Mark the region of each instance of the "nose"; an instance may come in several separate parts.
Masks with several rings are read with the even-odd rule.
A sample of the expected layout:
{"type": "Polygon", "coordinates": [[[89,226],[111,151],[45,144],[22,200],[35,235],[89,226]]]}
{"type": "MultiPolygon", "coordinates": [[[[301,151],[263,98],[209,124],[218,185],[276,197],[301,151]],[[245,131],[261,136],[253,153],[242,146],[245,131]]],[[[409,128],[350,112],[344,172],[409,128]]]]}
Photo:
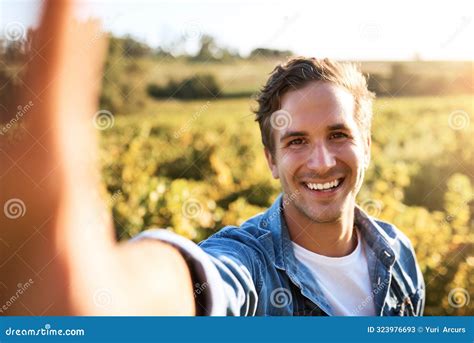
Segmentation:
{"type": "Polygon", "coordinates": [[[325,143],[315,143],[311,150],[310,155],[307,161],[307,167],[318,175],[323,176],[327,174],[336,164],[336,159],[334,153],[329,150],[325,143]]]}

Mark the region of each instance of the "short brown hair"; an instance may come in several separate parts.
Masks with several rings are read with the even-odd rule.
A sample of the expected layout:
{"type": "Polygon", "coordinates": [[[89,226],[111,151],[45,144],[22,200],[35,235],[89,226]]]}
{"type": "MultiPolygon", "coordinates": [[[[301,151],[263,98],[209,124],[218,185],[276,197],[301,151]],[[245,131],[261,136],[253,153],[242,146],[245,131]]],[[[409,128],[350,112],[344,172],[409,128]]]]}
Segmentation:
{"type": "Polygon", "coordinates": [[[368,90],[366,78],[364,76],[354,64],[338,62],[328,59],[322,59],[298,57],[291,59],[285,63],[277,66],[272,72],[267,82],[261,90],[257,98],[258,108],[254,111],[256,115],[256,121],[258,121],[261,133],[262,143],[273,155],[275,146],[272,137],[271,117],[273,113],[281,108],[281,99],[283,95],[289,91],[300,89],[312,81],[318,81],[329,82],[343,87],[347,90],[354,96],[355,104],[355,119],[360,128],[365,135],[370,135],[371,122],[372,118],[372,101],[375,95],[368,90]]]}

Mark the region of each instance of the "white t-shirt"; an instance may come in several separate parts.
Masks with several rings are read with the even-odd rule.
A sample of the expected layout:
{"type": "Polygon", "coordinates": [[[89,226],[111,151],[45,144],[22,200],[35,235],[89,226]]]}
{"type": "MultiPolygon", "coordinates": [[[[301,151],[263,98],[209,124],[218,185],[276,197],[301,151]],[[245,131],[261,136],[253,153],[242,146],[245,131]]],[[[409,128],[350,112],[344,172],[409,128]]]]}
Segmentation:
{"type": "Polygon", "coordinates": [[[329,257],[317,254],[308,250],[293,242],[292,242],[296,258],[306,266],[317,280],[327,300],[333,311],[328,315],[343,316],[375,316],[375,311],[372,288],[371,287],[365,250],[361,241],[359,232],[357,232],[358,241],[356,249],[350,254],[342,257],[329,257]]]}

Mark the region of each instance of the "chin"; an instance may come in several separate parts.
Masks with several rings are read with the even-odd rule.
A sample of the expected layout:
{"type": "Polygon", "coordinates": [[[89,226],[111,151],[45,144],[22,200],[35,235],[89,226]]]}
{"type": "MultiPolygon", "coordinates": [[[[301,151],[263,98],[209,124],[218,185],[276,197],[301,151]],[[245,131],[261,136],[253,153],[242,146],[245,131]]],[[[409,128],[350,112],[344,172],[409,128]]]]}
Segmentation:
{"type": "Polygon", "coordinates": [[[312,221],[318,223],[327,223],[339,221],[342,216],[342,207],[338,208],[333,206],[309,206],[305,208],[300,208],[301,212],[303,212],[306,217],[312,221]]]}
{"type": "Polygon", "coordinates": [[[333,213],[326,213],[318,215],[312,216],[311,220],[314,222],[321,223],[331,223],[335,222],[340,221],[341,217],[341,213],[337,213],[331,212],[333,213]]]}

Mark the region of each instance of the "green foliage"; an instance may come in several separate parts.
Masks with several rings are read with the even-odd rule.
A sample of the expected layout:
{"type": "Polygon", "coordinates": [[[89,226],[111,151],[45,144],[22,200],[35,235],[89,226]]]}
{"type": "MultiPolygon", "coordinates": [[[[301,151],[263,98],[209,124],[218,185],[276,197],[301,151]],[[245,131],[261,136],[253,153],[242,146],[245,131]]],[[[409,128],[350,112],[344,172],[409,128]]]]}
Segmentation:
{"type": "Polygon", "coordinates": [[[253,59],[260,58],[289,58],[289,57],[294,55],[292,51],[288,50],[281,50],[265,48],[257,48],[253,50],[252,50],[249,56],[249,58],[253,59]]]}
{"type": "MultiPolygon", "coordinates": [[[[447,73],[441,72],[434,64],[433,68],[436,72],[431,70],[427,71],[412,67],[409,63],[403,63],[400,62],[391,64],[391,69],[390,73],[371,73],[369,79],[369,88],[379,96],[398,96],[415,95],[419,96],[426,95],[442,95],[470,93],[474,91],[472,80],[472,64],[460,64],[460,70],[447,73]]],[[[433,63],[426,63],[427,67],[433,63]]]]}
{"type": "MultiPolygon", "coordinates": [[[[258,127],[250,114],[249,100],[186,101],[162,101],[150,106],[146,112],[160,115],[140,114],[117,117],[113,128],[103,131],[101,146],[104,180],[109,190],[118,236],[125,239],[151,227],[167,228],[198,242],[226,225],[238,225],[248,218],[264,210],[273,202],[280,189],[279,183],[272,179],[264,158],[258,127]]],[[[366,181],[358,197],[359,204],[369,213],[395,224],[412,240],[427,286],[426,315],[474,315],[472,304],[456,308],[449,303],[448,295],[453,289],[461,288],[472,294],[474,258],[472,252],[473,238],[473,165],[474,142],[470,139],[474,134],[474,125],[468,125],[460,131],[450,127],[450,113],[460,109],[472,114],[472,103],[469,97],[449,98],[419,98],[381,99],[376,102],[373,130],[372,163],[366,175],[366,181]],[[419,180],[424,180],[422,187],[418,187],[419,180]],[[433,199],[431,206],[424,206],[433,199]]]]}
{"type": "Polygon", "coordinates": [[[147,89],[149,95],[156,98],[163,98],[172,97],[180,99],[191,99],[212,98],[219,97],[221,90],[215,77],[211,74],[202,74],[200,75],[194,75],[180,82],[170,80],[166,86],[162,87],[155,84],[150,84],[147,89]]]}
{"type": "Polygon", "coordinates": [[[142,66],[142,62],[139,57],[148,56],[151,54],[151,50],[145,45],[136,41],[129,37],[123,38],[110,37],[108,53],[105,63],[103,76],[102,89],[100,97],[100,109],[107,110],[115,114],[134,111],[144,106],[146,95],[143,84],[143,80],[146,76],[146,71],[142,66]]]}
{"type": "Polygon", "coordinates": [[[218,48],[214,38],[208,35],[203,35],[200,40],[200,44],[201,46],[196,56],[195,55],[192,59],[200,61],[207,61],[205,62],[211,61],[216,59],[216,56],[218,48]]]}
{"type": "MultiPolygon", "coordinates": [[[[242,94],[255,92],[276,64],[287,58],[276,52],[257,50],[252,57],[268,54],[272,58],[210,61],[187,63],[188,58],[171,58],[165,50],[152,51],[132,38],[112,38],[106,62],[100,103],[101,109],[128,116],[115,116],[115,126],[101,132],[101,156],[104,181],[109,193],[118,237],[124,239],[152,227],[168,228],[196,241],[200,241],[225,225],[237,225],[249,217],[267,208],[279,192],[279,184],[272,179],[264,158],[258,128],[250,112],[251,103],[248,99],[232,100],[215,100],[216,95],[242,94]],[[206,97],[209,101],[149,101],[147,92],[154,97],[171,96],[187,99],[206,97]]],[[[464,306],[453,306],[448,294],[458,288],[474,295],[473,216],[474,134],[472,96],[453,97],[381,98],[375,102],[372,136],[372,164],[367,173],[365,183],[358,197],[360,205],[371,213],[398,226],[412,241],[427,284],[426,315],[474,315],[473,301],[464,306]],[[455,113],[466,123],[460,126],[452,118],[455,113]]],[[[397,64],[376,62],[362,63],[363,72],[371,74],[370,87],[380,95],[427,94],[472,94],[472,62],[406,62],[397,64]]],[[[0,81],[4,86],[0,91],[0,121],[15,115],[18,104],[10,103],[24,74],[27,45],[7,45],[0,41],[0,81]]],[[[218,58],[211,43],[206,50],[218,58]]]]}
{"type": "Polygon", "coordinates": [[[234,61],[242,58],[240,56],[237,52],[227,48],[221,47],[212,36],[204,34],[200,39],[200,47],[196,55],[188,58],[189,61],[194,62],[202,62],[206,63],[213,62],[219,62],[234,61]]]}
{"type": "Polygon", "coordinates": [[[146,44],[137,40],[136,40],[129,36],[125,36],[124,38],[118,38],[121,42],[123,50],[123,55],[127,57],[142,57],[151,56],[152,52],[152,49],[146,44]]]}

